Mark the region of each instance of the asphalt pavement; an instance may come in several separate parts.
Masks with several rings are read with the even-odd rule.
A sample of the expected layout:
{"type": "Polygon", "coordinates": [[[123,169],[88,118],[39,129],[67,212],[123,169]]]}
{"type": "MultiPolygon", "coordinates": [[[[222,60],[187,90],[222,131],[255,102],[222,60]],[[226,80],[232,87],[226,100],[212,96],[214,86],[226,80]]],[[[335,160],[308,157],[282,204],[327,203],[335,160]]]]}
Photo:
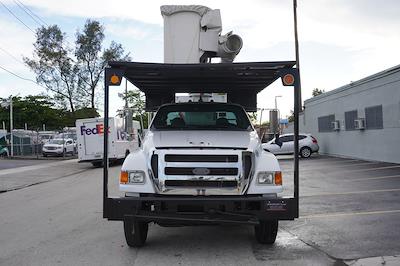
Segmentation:
{"type": "Polygon", "coordinates": [[[26,160],[14,159],[6,159],[0,158],[0,170],[17,168],[20,167],[33,165],[45,163],[47,162],[44,160],[40,160],[30,159],[26,160]]]}
{"type": "MultiPolygon", "coordinates": [[[[0,265],[346,265],[378,265],[384,262],[388,265],[399,265],[400,243],[400,171],[399,165],[320,156],[315,156],[308,160],[301,160],[300,218],[294,221],[281,222],[277,240],[273,246],[260,245],[254,239],[252,226],[219,226],[166,228],[150,225],[147,245],[139,249],[130,248],[126,245],[121,222],[107,221],[102,218],[102,168],[94,168],[89,164],[79,164],[72,160],[60,165],[48,165],[43,168],[23,168],[7,174],[7,170],[0,170],[0,180],[10,179],[14,176],[22,177],[27,175],[44,180],[0,194],[0,265]]],[[[281,163],[284,173],[285,194],[289,195],[292,191],[292,160],[282,159],[281,163]]],[[[110,195],[118,195],[117,179],[120,166],[110,167],[110,195]]]]}

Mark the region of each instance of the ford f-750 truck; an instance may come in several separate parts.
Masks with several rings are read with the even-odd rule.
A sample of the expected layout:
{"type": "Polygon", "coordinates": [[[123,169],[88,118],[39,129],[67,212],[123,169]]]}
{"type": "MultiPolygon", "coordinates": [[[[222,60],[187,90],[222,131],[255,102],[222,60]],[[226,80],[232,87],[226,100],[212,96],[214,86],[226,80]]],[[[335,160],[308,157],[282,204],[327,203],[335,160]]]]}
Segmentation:
{"type": "MultiPolygon", "coordinates": [[[[298,112],[297,69],[293,68],[294,62],[282,62],[234,63],[208,64],[160,64],[125,62],[109,62],[110,68],[106,68],[105,101],[105,117],[108,117],[108,94],[109,86],[118,85],[123,76],[146,94],[146,110],[156,112],[149,129],[144,139],[142,148],[130,154],[126,159],[122,167],[119,179],[119,189],[125,193],[125,197],[108,198],[108,166],[105,160],[104,175],[104,218],[123,221],[126,240],[129,246],[142,246],[146,241],[149,223],[153,222],[162,226],[171,226],[236,223],[254,225],[256,238],[260,243],[271,244],[275,241],[278,229],[278,220],[290,220],[298,217],[298,146],[295,146],[294,164],[294,197],[286,198],[281,196],[283,181],[282,173],[275,155],[262,150],[261,142],[248,117],[246,111],[256,111],[256,94],[280,77],[284,85],[294,87],[295,102],[294,106],[295,120],[295,145],[298,145],[298,112]],[[189,103],[174,103],[175,93],[194,93],[217,92],[227,93],[227,103],[197,101],[189,103]]],[[[108,135],[105,130],[104,150],[107,151],[108,135]]]]}

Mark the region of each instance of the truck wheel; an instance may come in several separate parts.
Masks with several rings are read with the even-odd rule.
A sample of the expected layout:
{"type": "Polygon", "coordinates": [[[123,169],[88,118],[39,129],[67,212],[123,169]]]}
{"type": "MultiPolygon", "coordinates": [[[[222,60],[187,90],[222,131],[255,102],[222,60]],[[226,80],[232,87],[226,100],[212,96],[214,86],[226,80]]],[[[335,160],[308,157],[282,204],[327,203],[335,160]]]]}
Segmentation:
{"type": "Polygon", "coordinates": [[[146,241],[148,232],[148,223],[146,222],[128,220],[124,220],[124,228],[125,238],[128,246],[133,247],[140,247],[144,245],[146,241]]]}
{"type": "Polygon", "coordinates": [[[101,167],[102,165],[102,161],[94,161],[96,162],[92,162],[92,165],[95,167],[101,167]]]}
{"type": "Polygon", "coordinates": [[[262,244],[272,244],[275,242],[277,234],[278,228],[278,220],[272,220],[268,221],[260,221],[260,224],[255,226],[255,236],[258,242],[262,244]]]}
{"type": "Polygon", "coordinates": [[[303,147],[300,151],[300,156],[303,158],[309,158],[311,156],[312,152],[310,148],[308,147],[303,147]]]}

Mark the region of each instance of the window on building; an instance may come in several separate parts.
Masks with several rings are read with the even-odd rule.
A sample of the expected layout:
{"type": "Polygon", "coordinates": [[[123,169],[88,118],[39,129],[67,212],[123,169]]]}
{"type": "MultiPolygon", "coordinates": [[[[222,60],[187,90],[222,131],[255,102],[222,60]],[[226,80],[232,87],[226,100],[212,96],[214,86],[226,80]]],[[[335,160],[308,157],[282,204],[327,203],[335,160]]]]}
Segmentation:
{"type": "Polygon", "coordinates": [[[366,125],[366,129],[382,129],[383,127],[383,118],[382,105],[377,105],[379,106],[374,106],[365,108],[365,115],[366,125]]]}
{"type": "Polygon", "coordinates": [[[355,125],[355,121],[358,117],[358,113],[357,110],[355,110],[351,111],[345,112],[345,129],[348,130],[356,130],[355,125]]]}
{"type": "Polygon", "coordinates": [[[318,128],[319,132],[332,132],[333,130],[333,126],[332,122],[336,121],[335,120],[335,115],[330,115],[326,116],[318,117],[318,128]]]}

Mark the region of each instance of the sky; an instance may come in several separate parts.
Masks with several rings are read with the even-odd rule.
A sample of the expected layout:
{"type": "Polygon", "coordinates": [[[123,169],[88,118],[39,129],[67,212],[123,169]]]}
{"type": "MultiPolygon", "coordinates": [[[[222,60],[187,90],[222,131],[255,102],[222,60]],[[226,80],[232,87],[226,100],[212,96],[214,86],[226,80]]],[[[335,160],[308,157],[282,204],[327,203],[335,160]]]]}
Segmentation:
{"type": "MultiPolygon", "coordinates": [[[[86,19],[97,19],[105,26],[105,46],[114,41],[121,43],[127,52],[130,52],[133,61],[163,63],[163,22],[159,7],[164,4],[198,4],[221,10],[223,33],[231,31],[241,36],[244,42],[243,47],[234,62],[276,61],[295,60],[292,0],[202,1],[168,1],[158,0],[146,1],[58,0],[0,0],[0,97],[34,95],[46,92],[43,88],[28,80],[35,80],[35,76],[22,62],[22,56],[33,56],[34,30],[41,25],[57,24],[67,34],[69,43],[73,44],[76,31],[82,28],[86,19]],[[23,4],[39,17],[34,20],[17,5],[18,2],[23,4]],[[1,68],[6,68],[24,79],[12,75],[1,68]],[[11,10],[17,17],[16,19],[4,6],[11,10]]],[[[396,0],[298,0],[298,20],[300,68],[303,100],[310,98],[313,89],[318,88],[328,91],[394,66],[400,64],[400,15],[400,1],[396,0]]],[[[274,108],[275,96],[281,96],[276,100],[282,117],[288,116],[293,108],[293,87],[282,87],[279,80],[258,95],[258,108],[274,108]]],[[[124,105],[118,97],[118,93],[122,93],[125,87],[112,87],[110,102],[111,114],[124,105]]],[[[268,115],[263,114],[264,119],[268,120],[268,115]]],[[[103,110],[100,103],[99,110],[103,110]]]]}

